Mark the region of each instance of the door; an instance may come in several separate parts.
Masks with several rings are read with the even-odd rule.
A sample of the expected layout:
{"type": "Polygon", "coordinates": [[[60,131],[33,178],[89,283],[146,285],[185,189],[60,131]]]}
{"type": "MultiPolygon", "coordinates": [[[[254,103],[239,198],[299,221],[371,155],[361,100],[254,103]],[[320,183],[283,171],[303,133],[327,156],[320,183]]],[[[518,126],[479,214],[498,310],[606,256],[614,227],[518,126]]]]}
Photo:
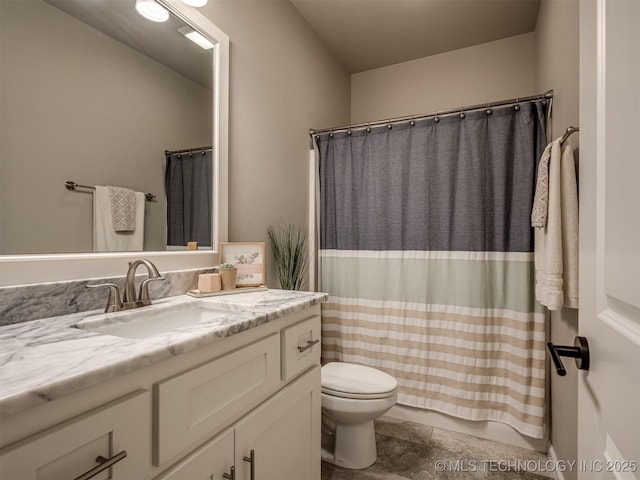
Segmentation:
{"type": "Polygon", "coordinates": [[[113,466],[102,470],[91,478],[98,480],[107,479],[140,479],[148,477],[151,451],[151,432],[150,393],[145,390],[139,390],[134,393],[74,418],[3,449],[0,456],[0,478],[10,480],[74,479],[99,467],[105,459],[109,459],[113,466]]]}
{"type": "Polygon", "coordinates": [[[239,422],[235,428],[235,463],[237,480],[320,480],[320,367],[316,366],[252,412],[239,422]],[[251,475],[251,463],[246,460],[250,460],[253,451],[254,475],[251,475]]]}
{"type": "Polygon", "coordinates": [[[223,480],[225,474],[232,479],[231,469],[233,465],[234,456],[233,454],[234,444],[233,429],[230,428],[224,431],[213,439],[208,442],[174,466],[168,471],[155,479],[156,480],[223,480]]]}
{"type": "Polygon", "coordinates": [[[580,293],[579,332],[589,340],[591,352],[591,370],[580,373],[578,411],[578,478],[640,479],[640,0],[590,0],[580,2],[580,201],[580,293]]]}

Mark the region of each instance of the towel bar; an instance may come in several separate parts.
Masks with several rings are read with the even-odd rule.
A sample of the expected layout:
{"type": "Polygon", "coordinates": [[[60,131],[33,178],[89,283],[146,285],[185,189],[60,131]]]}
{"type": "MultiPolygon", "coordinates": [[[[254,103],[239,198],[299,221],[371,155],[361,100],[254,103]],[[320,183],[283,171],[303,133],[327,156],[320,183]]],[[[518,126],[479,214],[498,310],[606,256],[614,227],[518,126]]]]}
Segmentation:
{"type": "MultiPolygon", "coordinates": [[[[95,190],[95,186],[80,185],[73,181],[65,181],[65,186],[68,190],[73,191],[77,188],[85,188],[95,190]]],[[[153,194],[149,193],[145,193],[145,197],[147,201],[152,201],[157,198],[157,196],[153,194]]]]}

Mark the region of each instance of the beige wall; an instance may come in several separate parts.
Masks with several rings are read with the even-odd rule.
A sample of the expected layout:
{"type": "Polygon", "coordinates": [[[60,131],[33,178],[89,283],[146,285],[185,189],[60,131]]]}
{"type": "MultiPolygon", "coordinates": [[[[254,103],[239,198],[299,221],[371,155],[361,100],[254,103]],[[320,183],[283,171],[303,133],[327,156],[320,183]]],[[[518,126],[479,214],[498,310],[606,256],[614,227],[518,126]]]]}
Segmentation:
{"type": "Polygon", "coordinates": [[[352,75],[351,112],[351,122],[358,123],[413,114],[428,113],[463,106],[536,94],[535,75],[535,33],[529,33],[500,40],[364,72],[352,75]]]}
{"type": "MultiPolygon", "coordinates": [[[[230,37],[230,144],[229,173],[229,241],[267,241],[266,228],[281,221],[307,226],[307,174],[309,151],[309,129],[349,122],[349,76],[329,53],[295,8],[287,1],[219,1],[210,2],[200,10],[230,37]]],[[[278,286],[270,250],[267,246],[267,278],[269,286],[278,286]]]]}
{"type": "Polygon", "coordinates": [[[188,79],[83,24],[44,2],[2,1],[2,23],[1,120],[2,124],[0,213],[1,223],[0,251],[4,253],[71,252],[92,252],[92,198],[90,194],[66,191],[64,181],[69,180],[88,185],[116,185],[157,194],[157,202],[147,203],[145,226],[145,249],[160,250],[165,248],[164,150],[211,144],[211,93],[188,79]]]}
{"type": "MultiPolygon", "coordinates": [[[[569,125],[578,126],[579,116],[579,2],[575,0],[543,0],[539,12],[536,30],[536,87],[539,91],[554,89],[552,132],[552,138],[560,137],[569,125]]],[[[567,375],[561,378],[551,368],[551,413],[551,425],[550,440],[559,459],[570,460],[577,460],[577,402],[578,372],[570,360],[565,360],[571,365],[567,365],[567,375]]],[[[553,343],[559,345],[573,345],[574,338],[578,333],[577,309],[563,309],[558,312],[552,312],[550,320],[550,336],[553,343]]],[[[571,139],[578,155],[579,133],[573,135],[571,139]]],[[[563,472],[566,480],[577,478],[577,472],[563,472]]]]}

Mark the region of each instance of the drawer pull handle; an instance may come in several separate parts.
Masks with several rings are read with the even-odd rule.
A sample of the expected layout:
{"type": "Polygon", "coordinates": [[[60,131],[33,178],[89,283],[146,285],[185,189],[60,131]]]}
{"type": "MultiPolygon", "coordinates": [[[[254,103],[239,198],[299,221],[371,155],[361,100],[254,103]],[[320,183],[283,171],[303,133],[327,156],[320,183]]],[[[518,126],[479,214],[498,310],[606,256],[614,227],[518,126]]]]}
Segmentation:
{"type": "Polygon", "coordinates": [[[303,346],[299,346],[297,347],[300,353],[301,353],[310,349],[316,344],[320,342],[319,338],[315,340],[309,340],[307,341],[307,345],[303,346]]]}
{"type": "Polygon", "coordinates": [[[123,451],[108,459],[102,456],[98,456],[95,461],[100,464],[92,469],[77,477],[73,480],[87,480],[93,477],[111,467],[115,464],[123,459],[127,456],[127,451],[123,451]]]}
{"type": "Polygon", "coordinates": [[[250,450],[250,455],[249,457],[245,456],[243,458],[244,461],[250,463],[250,480],[255,480],[255,450],[251,449],[253,450],[250,450]]]}
{"type": "Polygon", "coordinates": [[[226,479],[231,480],[235,480],[235,468],[236,467],[232,466],[230,468],[230,473],[223,473],[223,478],[226,479]]]}

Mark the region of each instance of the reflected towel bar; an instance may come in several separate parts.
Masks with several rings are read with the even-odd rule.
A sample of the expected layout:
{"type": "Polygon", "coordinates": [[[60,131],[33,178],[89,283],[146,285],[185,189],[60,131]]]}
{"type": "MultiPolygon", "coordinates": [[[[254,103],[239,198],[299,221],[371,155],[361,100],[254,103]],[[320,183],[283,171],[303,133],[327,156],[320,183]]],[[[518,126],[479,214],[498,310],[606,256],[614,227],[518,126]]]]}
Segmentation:
{"type": "MultiPolygon", "coordinates": [[[[72,181],[66,181],[65,186],[68,190],[73,191],[77,189],[75,188],[84,188],[88,189],[95,190],[95,186],[90,186],[78,184],[76,182],[72,181]]],[[[154,195],[150,193],[144,193],[145,197],[147,201],[152,201],[157,198],[156,195],[154,195]]]]}

